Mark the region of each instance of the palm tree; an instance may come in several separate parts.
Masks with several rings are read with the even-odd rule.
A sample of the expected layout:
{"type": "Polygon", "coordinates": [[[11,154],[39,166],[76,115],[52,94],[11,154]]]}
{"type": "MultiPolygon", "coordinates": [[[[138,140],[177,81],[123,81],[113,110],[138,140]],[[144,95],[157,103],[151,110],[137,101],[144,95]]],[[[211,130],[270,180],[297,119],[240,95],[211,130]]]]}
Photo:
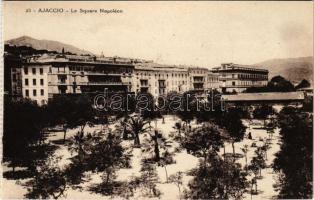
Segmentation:
{"type": "Polygon", "coordinates": [[[128,132],[129,132],[127,128],[128,117],[126,115],[123,120],[122,118],[118,123],[115,128],[116,128],[117,133],[121,134],[121,135],[124,140],[128,139],[128,132]]]}
{"type": "Polygon", "coordinates": [[[134,117],[130,117],[130,118],[127,122],[127,126],[130,130],[133,135],[134,141],[134,145],[136,146],[140,146],[140,143],[139,134],[146,132],[149,130],[150,126],[147,126],[148,122],[149,121],[142,120],[144,119],[138,116],[132,116],[134,117]]]}

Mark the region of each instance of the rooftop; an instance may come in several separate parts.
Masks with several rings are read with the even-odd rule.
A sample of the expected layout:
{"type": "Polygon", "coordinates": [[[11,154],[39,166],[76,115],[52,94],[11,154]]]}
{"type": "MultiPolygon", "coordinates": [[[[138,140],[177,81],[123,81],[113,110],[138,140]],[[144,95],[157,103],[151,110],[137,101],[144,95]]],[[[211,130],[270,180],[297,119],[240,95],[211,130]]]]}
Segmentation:
{"type": "Polygon", "coordinates": [[[302,92],[271,92],[267,93],[241,93],[234,95],[222,95],[222,99],[227,102],[239,102],[250,101],[248,102],[255,101],[289,101],[293,100],[295,101],[304,100],[304,93],[302,92]]]}
{"type": "Polygon", "coordinates": [[[176,71],[187,72],[188,70],[188,68],[181,66],[170,65],[166,65],[155,63],[151,62],[153,63],[143,63],[137,64],[135,65],[135,69],[140,70],[157,71],[176,71]]]}
{"type": "Polygon", "coordinates": [[[230,63],[222,63],[221,66],[212,68],[213,71],[221,71],[236,70],[234,69],[240,70],[251,71],[268,72],[268,70],[264,69],[260,69],[256,66],[252,65],[246,65],[230,63]]]}

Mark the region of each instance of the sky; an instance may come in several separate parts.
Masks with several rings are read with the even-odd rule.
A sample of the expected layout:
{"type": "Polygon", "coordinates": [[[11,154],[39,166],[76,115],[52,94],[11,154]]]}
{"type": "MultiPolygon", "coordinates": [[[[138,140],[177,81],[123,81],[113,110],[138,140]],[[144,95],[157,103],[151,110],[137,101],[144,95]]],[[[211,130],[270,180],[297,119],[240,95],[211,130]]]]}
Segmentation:
{"type": "Polygon", "coordinates": [[[232,62],[242,64],[252,64],[275,58],[305,57],[313,55],[313,2],[261,2],[236,2],[230,1],[220,2],[216,1],[186,2],[107,2],[11,2],[5,1],[3,9],[4,21],[3,36],[4,40],[12,39],[25,35],[38,39],[44,39],[53,40],[73,45],[96,54],[103,52],[105,56],[116,56],[149,59],[163,64],[190,65],[212,68],[226,62],[232,62]],[[64,13],[38,13],[38,8],[62,8],[64,13]],[[98,9],[113,9],[122,10],[122,13],[110,14],[99,13],[98,9]],[[87,14],[79,13],[80,9],[96,9],[98,13],[91,13],[87,14]],[[71,14],[70,9],[79,11],[71,14]],[[31,13],[25,11],[31,9],[31,13]]]}

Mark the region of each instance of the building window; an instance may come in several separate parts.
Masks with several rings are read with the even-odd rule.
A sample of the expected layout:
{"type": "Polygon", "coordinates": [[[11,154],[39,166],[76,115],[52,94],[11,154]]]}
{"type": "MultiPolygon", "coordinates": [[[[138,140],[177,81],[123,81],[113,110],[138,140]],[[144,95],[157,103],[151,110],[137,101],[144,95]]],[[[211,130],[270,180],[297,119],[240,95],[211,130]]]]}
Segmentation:
{"type": "Polygon", "coordinates": [[[28,79],[25,79],[25,85],[28,86],[29,84],[28,79]]]}
{"type": "Polygon", "coordinates": [[[36,83],[36,79],[33,79],[33,84],[35,87],[36,83]]]}
{"type": "Polygon", "coordinates": [[[25,96],[28,97],[29,97],[29,90],[27,88],[25,91],[25,96]]]}
{"type": "Polygon", "coordinates": [[[44,96],[44,90],[42,89],[40,90],[41,96],[44,96]]]}
{"type": "Polygon", "coordinates": [[[28,68],[25,67],[24,70],[24,74],[26,74],[27,76],[28,72],[28,68]]]}
{"type": "Polygon", "coordinates": [[[12,76],[13,82],[16,82],[17,78],[16,79],[16,74],[13,74],[13,78],[12,76]]]}
{"type": "Polygon", "coordinates": [[[32,74],[36,74],[36,68],[32,68],[32,74]]]}
{"type": "Polygon", "coordinates": [[[233,80],[232,85],[235,86],[235,82],[233,80]]]}
{"type": "Polygon", "coordinates": [[[40,68],[40,73],[42,76],[43,72],[43,68],[40,68]]]}
{"type": "Polygon", "coordinates": [[[37,96],[37,92],[35,88],[33,91],[33,96],[37,96]]]}
{"type": "Polygon", "coordinates": [[[44,80],[42,79],[40,79],[40,85],[44,85],[44,80]]]}

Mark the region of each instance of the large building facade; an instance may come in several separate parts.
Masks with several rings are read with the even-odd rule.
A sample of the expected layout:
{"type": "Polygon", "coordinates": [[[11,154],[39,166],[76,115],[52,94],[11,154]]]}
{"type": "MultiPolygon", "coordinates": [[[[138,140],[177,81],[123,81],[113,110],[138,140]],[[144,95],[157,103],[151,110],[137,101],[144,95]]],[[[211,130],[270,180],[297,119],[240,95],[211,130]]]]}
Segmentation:
{"type": "MultiPolygon", "coordinates": [[[[132,86],[132,75],[135,67],[130,63],[126,62],[111,61],[103,58],[98,58],[87,56],[74,56],[68,55],[64,56],[52,55],[45,55],[39,58],[35,57],[31,58],[23,62],[21,68],[12,68],[12,76],[14,75],[13,71],[20,71],[19,81],[21,82],[21,96],[35,100],[40,104],[44,104],[55,95],[62,94],[91,93],[102,92],[106,89],[110,91],[130,91],[132,86]]],[[[18,80],[12,79],[12,85],[18,84],[18,80]]],[[[11,90],[16,93],[15,87],[11,90]]]]}
{"type": "Polygon", "coordinates": [[[132,92],[138,93],[139,92],[149,92],[154,96],[158,96],[165,95],[171,91],[175,91],[179,93],[185,92],[189,90],[189,76],[188,69],[183,67],[163,65],[158,64],[154,63],[143,63],[135,65],[133,83],[133,88],[132,92]]]}
{"type": "Polygon", "coordinates": [[[149,92],[155,97],[167,94],[172,91],[182,93],[192,90],[202,92],[213,89],[225,91],[235,91],[240,92],[249,87],[254,86],[262,86],[267,84],[268,76],[268,71],[242,67],[232,64],[223,64],[221,68],[215,68],[211,71],[206,68],[166,65],[157,64],[151,61],[113,57],[78,56],[76,55],[50,55],[46,54],[41,56],[33,56],[25,59],[19,67],[11,68],[11,76],[12,94],[37,101],[37,103],[41,105],[46,103],[56,95],[63,94],[97,93],[106,91],[119,92],[131,92],[136,94],[140,92],[149,92]]]}
{"type": "Polygon", "coordinates": [[[231,63],[225,63],[218,67],[214,68],[213,67],[212,72],[219,75],[220,88],[222,92],[242,92],[248,88],[253,87],[259,87],[266,86],[268,82],[268,70],[254,68],[254,66],[242,65],[231,63]]]}

